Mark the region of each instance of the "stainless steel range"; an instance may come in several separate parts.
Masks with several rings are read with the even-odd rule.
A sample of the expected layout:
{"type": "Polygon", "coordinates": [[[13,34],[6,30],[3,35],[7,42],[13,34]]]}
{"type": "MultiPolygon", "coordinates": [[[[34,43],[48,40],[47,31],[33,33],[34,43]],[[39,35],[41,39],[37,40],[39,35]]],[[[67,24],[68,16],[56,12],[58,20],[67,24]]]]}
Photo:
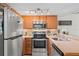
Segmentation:
{"type": "Polygon", "coordinates": [[[32,55],[35,56],[46,56],[47,54],[47,42],[46,33],[43,31],[36,31],[38,32],[33,32],[32,47],[32,55]]]}

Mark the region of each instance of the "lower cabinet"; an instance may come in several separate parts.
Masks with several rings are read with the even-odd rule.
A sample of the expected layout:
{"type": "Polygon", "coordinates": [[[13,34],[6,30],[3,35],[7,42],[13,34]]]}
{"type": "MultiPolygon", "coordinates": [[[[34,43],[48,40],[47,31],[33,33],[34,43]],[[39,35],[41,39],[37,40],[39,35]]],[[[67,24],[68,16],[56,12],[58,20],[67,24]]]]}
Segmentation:
{"type": "Polygon", "coordinates": [[[23,55],[32,55],[32,39],[30,38],[26,38],[24,39],[23,48],[23,55]]]}
{"type": "Polygon", "coordinates": [[[52,42],[49,38],[48,40],[48,56],[52,56],[53,51],[52,42]]]}
{"type": "MultiPolygon", "coordinates": [[[[32,39],[30,38],[25,38],[23,44],[23,56],[28,55],[32,55],[32,39]]],[[[51,56],[53,52],[52,43],[50,39],[48,39],[48,56],[51,56]]]]}

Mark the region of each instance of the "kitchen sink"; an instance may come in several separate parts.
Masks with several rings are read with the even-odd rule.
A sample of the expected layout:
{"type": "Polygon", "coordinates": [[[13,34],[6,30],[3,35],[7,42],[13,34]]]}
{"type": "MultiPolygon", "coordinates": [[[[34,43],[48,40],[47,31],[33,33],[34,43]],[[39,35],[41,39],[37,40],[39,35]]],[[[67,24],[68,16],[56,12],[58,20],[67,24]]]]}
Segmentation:
{"type": "Polygon", "coordinates": [[[58,41],[71,41],[71,39],[70,38],[66,39],[54,38],[52,38],[53,40],[58,41]]]}

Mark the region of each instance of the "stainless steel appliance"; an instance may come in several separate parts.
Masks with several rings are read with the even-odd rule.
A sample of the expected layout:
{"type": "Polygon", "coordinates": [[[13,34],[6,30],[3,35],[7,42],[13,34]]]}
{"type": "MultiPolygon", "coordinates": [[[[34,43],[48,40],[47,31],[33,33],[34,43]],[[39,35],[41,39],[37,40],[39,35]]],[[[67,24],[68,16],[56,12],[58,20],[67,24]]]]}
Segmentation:
{"type": "Polygon", "coordinates": [[[3,24],[4,18],[4,10],[0,8],[0,56],[3,56],[4,54],[4,35],[3,37],[4,31],[4,26],[3,28],[4,22],[3,24]]]}
{"type": "Polygon", "coordinates": [[[45,39],[46,37],[46,32],[44,31],[34,31],[33,34],[33,38],[36,39],[45,39]]]}
{"type": "Polygon", "coordinates": [[[32,55],[35,56],[46,56],[47,54],[47,42],[46,33],[42,31],[38,32],[39,31],[33,33],[32,46],[32,55]]]}
{"type": "Polygon", "coordinates": [[[5,47],[4,52],[4,56],[21,56],[22,54],[22,38],[23,40],[22,36],[23,34],[22,33],[22,29],[21,25],[22,25],[21,19],[18,15],[17,17],[16,14],[9,9],[5,8],[4,11],[4,29],[5,27],[4,32],[4,40],[5,38],[4,43],[4,49],[5,47]]]}
{"type": "Polygon", "coordinates": [[[33,21],[33,28],[36,29],[45,29],[46,27],[46,22],[44,21],[33,21]]]}

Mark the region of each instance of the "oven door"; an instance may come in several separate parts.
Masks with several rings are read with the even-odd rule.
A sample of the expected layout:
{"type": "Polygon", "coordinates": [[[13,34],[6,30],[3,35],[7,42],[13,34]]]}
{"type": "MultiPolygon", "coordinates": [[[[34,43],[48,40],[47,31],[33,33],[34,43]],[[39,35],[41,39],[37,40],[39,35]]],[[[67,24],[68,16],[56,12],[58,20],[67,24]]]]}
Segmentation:
{"type": "Polygon", "coordinates": [[[47,47],[47,43],[46,42],[48,41],[44,40],[33,40],[33,48],[47,48],[46,45],[47,47]]]}

